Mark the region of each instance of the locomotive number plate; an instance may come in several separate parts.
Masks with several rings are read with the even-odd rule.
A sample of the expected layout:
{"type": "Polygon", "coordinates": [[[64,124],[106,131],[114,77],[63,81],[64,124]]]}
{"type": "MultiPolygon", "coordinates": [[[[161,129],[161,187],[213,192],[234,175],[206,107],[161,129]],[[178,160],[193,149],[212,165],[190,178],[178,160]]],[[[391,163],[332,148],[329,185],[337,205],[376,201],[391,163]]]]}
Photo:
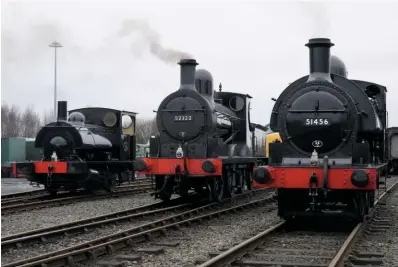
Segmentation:
{"type": "Polygon", "coordinates": [[[305,121],[305,125],[310,126],[326,126],[330,124],[328,119],[324,118],[317,118],[315,119],[306,119],[305,121]]]}
{"type": "Polygon", "coordinates": [[[193,116],[189,115],[177,115],[179,116],[174,116],[174,121],[178,121],[176,122],[180,121],[182,122],[185,121],[193,121],[193,116]]]}

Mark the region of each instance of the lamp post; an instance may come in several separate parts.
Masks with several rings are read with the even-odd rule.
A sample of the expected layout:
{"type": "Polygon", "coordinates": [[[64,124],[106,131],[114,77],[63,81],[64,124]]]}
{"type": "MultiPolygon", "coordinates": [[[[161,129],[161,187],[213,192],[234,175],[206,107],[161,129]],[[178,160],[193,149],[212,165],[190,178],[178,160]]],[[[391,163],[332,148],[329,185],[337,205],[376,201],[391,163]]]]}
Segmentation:
{"type": "Polygon", "coordinates": [[[61,44],[55,41],[49,45],[49,47],[53,47],[55,51],[55,58],[54,75],[54,115],[55,121],[57,118],[57,48],[59,48],[63,47],[61,44]]]}

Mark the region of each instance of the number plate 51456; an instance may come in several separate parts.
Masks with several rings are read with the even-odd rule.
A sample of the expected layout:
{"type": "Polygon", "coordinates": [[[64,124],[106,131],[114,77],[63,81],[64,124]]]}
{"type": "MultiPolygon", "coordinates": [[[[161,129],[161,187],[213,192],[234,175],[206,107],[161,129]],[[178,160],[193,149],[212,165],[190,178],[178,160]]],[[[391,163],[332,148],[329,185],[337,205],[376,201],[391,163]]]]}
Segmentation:
{"type": "Polygon", "coordinates": [[[305,121],[305,125],[314,126],[312,125],[326,126],[330,124],[328,119],[324,118],[318,118],[314,119],[306,119],[305,121]]]}

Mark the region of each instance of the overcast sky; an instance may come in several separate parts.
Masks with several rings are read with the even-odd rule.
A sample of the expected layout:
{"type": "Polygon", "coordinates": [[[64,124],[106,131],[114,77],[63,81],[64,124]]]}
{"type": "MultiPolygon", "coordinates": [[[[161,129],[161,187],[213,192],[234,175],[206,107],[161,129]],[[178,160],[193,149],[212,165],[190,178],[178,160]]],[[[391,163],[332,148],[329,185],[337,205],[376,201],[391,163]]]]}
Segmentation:
{"type": "Polygon", "coordinates": [[[220,81],[223,85],[223,90],[250,94],[253,98],[253,122],[267,124],[274,102],[269,99],[278,96],[290,82],[309,73],[308,49],[304,44],[312,37],[329,37],[335,45],[330,51],[345,61],[349,77],[375,82],[387,86],[390,125],[398,126],[398,2],[325,2],[321,3],[301,2],[270,2],[182,1],[178,2],[132,1],[18,1],[2,0],[2,74],[1,91],[2,101],[24,107],[32,104],[38,112],[53,108],[54,50],[47,46],[55,40],[65,46],[58,50],[58,100],[67,100],[70,109],[88,106],[101,106],[138,112],[140,117],[151,117],[163,98],[179,87],[179,67],[174,60],[182,53],[187,53],[195,57],[200,66],[212,72],[217,88],[220,81]]]}

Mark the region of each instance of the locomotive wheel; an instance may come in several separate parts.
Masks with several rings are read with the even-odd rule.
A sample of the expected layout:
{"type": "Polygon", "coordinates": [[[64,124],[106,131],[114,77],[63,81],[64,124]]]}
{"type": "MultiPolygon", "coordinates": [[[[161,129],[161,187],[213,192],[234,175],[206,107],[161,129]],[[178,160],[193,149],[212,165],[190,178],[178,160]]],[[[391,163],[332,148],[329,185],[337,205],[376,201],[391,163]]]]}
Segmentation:
{"type": "Polygon", "coordinates": [[[50,194],[52,196],[56,196],[57,194],[57,189],[47,189],[47,190],[50,194]]]}
{"type": "Polygon", "coordinates": [[[246,183],[244,175],[242,172],[238,172],[239,177],[238,178],[239,182],[239,186],[236,188],[236,192],[237,194],[241,194],[244,190],[244,187],[246,183]]]}
{"type": "Polygon", "coordinates": [[[164,191],[159,193],[159,197],[162,201],[166,202],[170,200],[172,194],[164,191]]]}
{"type": "Polygon", "coordinates": [[[277,211],[278,216],[286,220],[290,219],[285,216],[286,206],[287,202],[285,198],[286,197],[284,193],[279,189],[278,192],[277,196],[278,204],[278,213],[277,211]]]}
{"type": "Polygon", "coordinates": [[[213,202],[214,201],[221,202],[224,196],[224,190],[225,190],[224,186],[223,177],[214,177],[211,181],[209,185],[210,185],[211,194],[213,202]]]}
{"type": "Polygon", "coordinates": [[[248,191],[252,190],[252,181],[251,176],[252,178],[252,173],[245,172],[246,176],[244,179],[246,183],[247,189],[248,191]]]}
{"type": "Polygon", "coordinates": [[[118,175],[116,174],[111,174],[107,179],[107,183],[105,187],[106,190],[110,192],[113,192],[115,190],[117,182],[118,175]]]}
{"type": "Polygon", "coordinates": [[[364,194],[365,201],[364,199],[365,213],[365,215],[368,215],[369,214],[370,204],[370,193],[366,192],[364,194]]]}
{"type": "Polygon", "coordinates": [[[78,189],[78,186],[72,186],[68,188],[68,191],[73,193],[77,193],[78,189]]]}
{"type": "Polygon", "coordinates": [[[226,197],[228,197],[232,198],[234,195],[234,190],[235,188],[233,186],[233,175],[230,173],[228,173],[226,178],[227,182],[225,188],[226,192],[225,192],[226,197]]]}
{"type": "Polygon", "coordinates": [[[369,199],[368,197],[369,203],[369,207],[372,208],[374,207],[375,193],[374,191],[370,192],[369,193],[369,199]]]}
{"type": "Polygon", "coordinates": [[[45,189],[49,192],[51,196],[56,196],[58,191],[59,187],[53,186],[46,186],[45,189]]]}
{"type": "Polygon", "coordinates": [[[204,186],[197,186],[195,187],[194,188],[195,192],[200,195],[203,196],[201,195],[205,195],[206,192],[204,188],[202,187],[204,186]]]}
{"type": "Polygon", "coordinates": [[[162,176],[156,176],[155,180],[156,182],[156,190],[160,190],[163,186],[164,182],[167,181],[165,187],[162,191],[158,193],[158,197],[163,201],[165,202],[169,201],[172,195],[173,191],[174,182],[174,178],[172,177],[168,177],[168,179],[166,181],[166,177],[162,176]]]}
{"type": "Polygon", "coordinates": [[[364,193],[362,192],[357,192],[354,197],[355,198],[354,200],[356,204],[355,207],[356,205],[355,211],[358,223],[359,222],[363,222],[366,213],[368,202],[364,193]]]}

